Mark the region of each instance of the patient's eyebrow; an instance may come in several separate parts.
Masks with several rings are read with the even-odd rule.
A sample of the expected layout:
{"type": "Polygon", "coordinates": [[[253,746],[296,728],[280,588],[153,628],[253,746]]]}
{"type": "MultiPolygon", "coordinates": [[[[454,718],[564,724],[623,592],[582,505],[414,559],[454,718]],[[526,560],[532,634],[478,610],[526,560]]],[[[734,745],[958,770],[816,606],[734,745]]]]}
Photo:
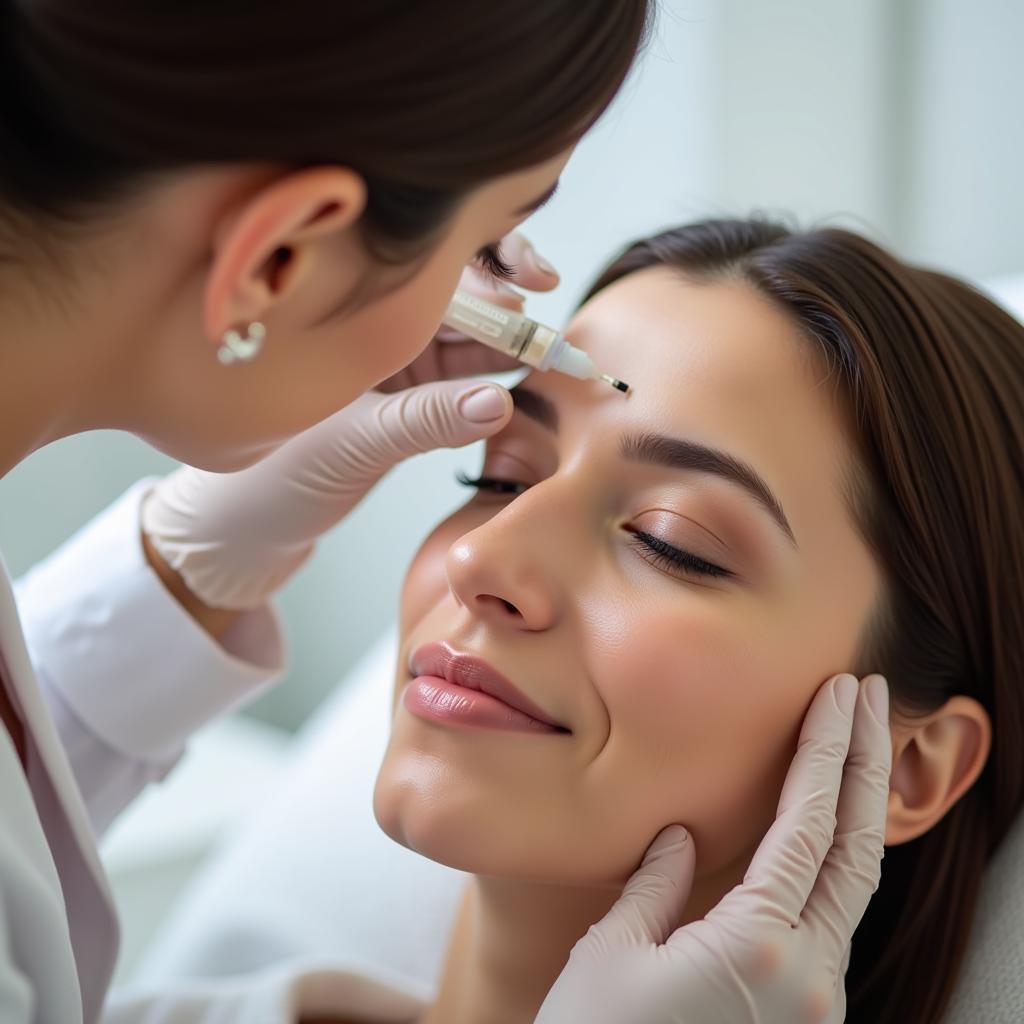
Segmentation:
{"type": "Polygon", "coordinates": [[[625,435],[620,442],[620,454],[628,459],[719,476],[743,488],[768,512],[793,545],[797,547],[795,536],[779,501],[765,481],[750,465],[731,455],[696,442],[650,433],[625,435]]]}
{"type": "Polygon", "coordinates": [[[513,401],[514,408],[554,432],[558,430],[559,418],[556,406],[550,400],[536,392],[531,391],[521,386],[517,386],[509,391],[513,401]]]}

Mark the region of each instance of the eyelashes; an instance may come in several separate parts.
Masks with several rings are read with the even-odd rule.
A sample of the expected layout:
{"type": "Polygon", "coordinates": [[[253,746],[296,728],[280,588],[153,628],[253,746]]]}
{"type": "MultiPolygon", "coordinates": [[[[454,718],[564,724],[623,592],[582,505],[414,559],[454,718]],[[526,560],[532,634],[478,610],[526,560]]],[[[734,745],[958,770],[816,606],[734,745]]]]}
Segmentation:
{"type": "Polygon", "coordinates": [[[462,485],[498,494],[510,494],[514,496],[524,493],[528,485],[514,481],[481,476],[474,478],[460,470],[456,472],[456,480],[462,485]]]}
{"type": "Polygon", "coordinates": [[[483,271],[493,278],[506,281],[514,279],[517,268],[503,259],[500,243],[492,243],[482,247],[477,253],[475,258],[483,271]]]}
{"type": "MultiPolygon", "coordinates": [[[[733,577],[733,572],[668,543],[660,538],[642,531],[632,529],[627,531],[631,537],[631,543],[645,560],[657,568],[678,576],[681,571],[689,575],[725,579],[733,577]]],[[[515,481],[482,476],[472,477],[462,471],[458,471],[455,478],[461,485],[499,495],[515,497],[525,492],[529,485],[515,481]]]]}
{"type": "Polygon", "coordinates": [[[642,547],[641,555],[657,567],[682,569],[693,574],[718,578],[728,578],[734,576],[732,572],[667,543],[659,538],[641,531],[629,530],[634,540],[634,546],[642,547]]]}

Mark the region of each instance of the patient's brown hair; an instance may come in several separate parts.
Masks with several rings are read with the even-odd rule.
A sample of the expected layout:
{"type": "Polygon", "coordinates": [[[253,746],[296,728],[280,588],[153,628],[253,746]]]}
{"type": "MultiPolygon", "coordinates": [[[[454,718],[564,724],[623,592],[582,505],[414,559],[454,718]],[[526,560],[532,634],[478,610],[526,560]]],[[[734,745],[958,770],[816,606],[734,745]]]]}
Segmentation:
{"type": "Polygon", "coordinates": [[[669,266],[694,281],[728,278],[747,283],[787,312],[821,353],[838,381],[855,423],[861,458],[851,496],[854,515],[885,576],[885,600],[857,670],[883,672],[889,682],[893,707],[908,715],[932,712],[955,694],[969,695],[984,705],[994,728],[991,754],[979,778],[934,828],[911,842],[886,848],[879,888],[855,934],[847,979],[848,1021],[857,1024],[936,1024],[947,1007],[962,964],[985,865],[1021,809],[1024,785],[1024,327],[977,290],[945,274],[906,264],[858,235],[832,228],[799,233],[763,220],[713,220],[675,229],[635,243],[606,269],[589,294],[628,274],[650,266],[669,266]]]}

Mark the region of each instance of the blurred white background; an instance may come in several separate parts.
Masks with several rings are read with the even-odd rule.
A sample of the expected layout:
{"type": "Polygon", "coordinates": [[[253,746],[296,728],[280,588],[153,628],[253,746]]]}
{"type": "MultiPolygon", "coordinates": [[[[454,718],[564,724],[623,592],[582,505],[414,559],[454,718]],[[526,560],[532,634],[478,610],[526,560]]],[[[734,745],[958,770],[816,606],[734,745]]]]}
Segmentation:
{"type": "MultiPolygon", "coordinates": [[[[1024,192],[1020,185],[1024,148],[1024,65],[1018,52],[1024,37],[1024,3],[1015,0],[663,0],[657,30],[642,64],[599,126],[578,148],[556,199],[526,224],[525,231],[563,274],[559,291],[530,301],[532,315],[556,323],[566,319],[588,281],[622,243],[651,230],[710,214],[746,214],[754,210],[795,215],[802,224],[825,219],[854,226],[909,256],[976,279],[1024,271],[1024,192]]],[[[426,455],[401,467],[321,545],[318,555],[281,594],[294,657],[289,679],[247,711],[242,721],[216,727],[196,757],[209,758],[165,785],[161,800],[124,821],[108,849],[127,917],[128,963],[159,913],[223,826],[257,795],[296,730],[393,619],[402,572],[424,533],[465,496],[452,477],[457,468],[475,469],[479,454],[465,450],[426,455]],[[188,792],[190,771],[207,786],[204,817],[174,791],[188,792]],[[174,814],[171,806],[190,807],[192,814],[174,814]]],[[[141,475],[166,472],[171,463],[132,438],[101,432],[51,444],[0,481],[0,546],[14,575],[20,574],[141,475]]]]}

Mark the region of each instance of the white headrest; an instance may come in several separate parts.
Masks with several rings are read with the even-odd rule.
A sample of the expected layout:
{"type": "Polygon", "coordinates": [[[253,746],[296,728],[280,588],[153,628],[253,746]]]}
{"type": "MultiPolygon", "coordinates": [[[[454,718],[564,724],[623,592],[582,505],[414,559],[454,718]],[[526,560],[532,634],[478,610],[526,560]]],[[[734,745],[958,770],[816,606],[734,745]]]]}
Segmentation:
{"type": "Polygon", "coordinates": [[[964,969],[946,1018],[946,1024],[1020,1024],[1024,1019],[1024,816],[1016,823],[997,851],[986,872],[964,969]]]}

